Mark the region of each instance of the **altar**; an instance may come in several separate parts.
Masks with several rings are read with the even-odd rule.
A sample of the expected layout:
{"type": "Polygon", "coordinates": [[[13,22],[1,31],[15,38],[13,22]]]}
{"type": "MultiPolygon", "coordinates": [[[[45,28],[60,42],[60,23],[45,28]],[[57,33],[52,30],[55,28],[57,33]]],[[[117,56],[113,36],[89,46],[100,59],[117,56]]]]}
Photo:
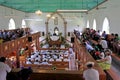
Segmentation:
{"type": "Polygon", "coordinates": [[[53,41],[57,41],[59,38],[59,36],[50,36],[50,39],[53,41]]]}
{"type": "Polygon", "coordinates": [[[59,36],[50,36],[50,41],[49,39],[48,43],[51,48],[52,46],[56,47],[60,47],[61,43],[62,43],[59,36]]]}

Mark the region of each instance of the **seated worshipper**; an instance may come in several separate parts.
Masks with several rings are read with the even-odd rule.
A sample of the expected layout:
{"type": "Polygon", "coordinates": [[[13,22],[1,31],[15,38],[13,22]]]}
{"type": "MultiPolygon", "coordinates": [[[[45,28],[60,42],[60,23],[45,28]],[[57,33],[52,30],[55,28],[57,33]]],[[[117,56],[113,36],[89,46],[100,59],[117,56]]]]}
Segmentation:
{"type": "Polygon", "coordinates": [[[0,44],[3,43],[3,40],[0,36],[0,44]]]}
{"type": "Polygon", "coordinates": [[[63,60],[59,58],[57,59],[55,60],[57,61],[61,61],[63,60]]]}
{"type": "Polygon", "coordinates": [[[54,61],[54,59],[52,58],[50,58],[49,61],[54,61]]]}
{"type": "Polygon", "coordinates": [[[88,43],[84,43],[84,45],[85,45],[87,50],[90,52],[94,50],[94,48],[89,44],[88,43]]]}
{"type": "Polygon", "coordinates": [[[10,66],[7,64],[6,63],[6,58],[5,57],[1,57],[0,60],[0,80],[6,80],[7,72],[8,74],[11,70],[10,66]]]}
{"type": "Polygon", "coordinates": [[[31,57],[33,60],[36,56],[34,52],[31,56],[31,57]]]}
{"type": "Polygon", "coordinates": [[[38,64],[39,65],[40,64],[38,60],[35,60],[34,64],[38,64]]]}
{"type": "Polygon", "coordinates": [[[48,63],[47,60],[45,60],[41,63],[39,64],[44,65],[52,65],[48,63]]]}
{"type": "Polygon", "coordinates": [[[32,63],[31,59],[30,59],[26,61],[26,64],[32,64],[32,63]]]}
{"type": "Polygon", "coordinates": [[[101,54],[99,50],[96,50],[95,53],[96,59],[94,60],[100,59],[99,55],[101,54]]]}
{"type": "Polygon", "coordinates": [[[112,51],[109,49],[108,48],[105,52],[106,57],[103,59],[97,60],[98,63],[103,70],[107,70],[110,69],[112,60],[111,53],[112,55],[112,51]]]}
{"type": "Polygon", "coordinates": [[[94,63],[95,62],[87,62],[86,64],[87,68],[84,72],[83,70],[83,78],[86,80],[99,80],[99,72],[95,69],[93,69],[94,63]]]}
{"type": "Polygon", "coordinates": [[[99,56],[100,59],[104,59],[105,57],[105,55],[103,51],[101,51],[99,55],[99,56]]]}
{"type": "Polygon", "coordinates": [[[99,43],[102,47],[105,51],[108,47],[108,44],[106,40],[102,37],[99,42],[99,43]]]}
{"type": "Polygon", "coordinates": [[[38,54],[35,59],[36,62],[36,60],[41,61],[41,58],[38,54]]]}
{"type": "Polygon", "coordinates": [[[68,58],[64,58],[63,61],[68,62],[70,60],[68,58]]]}

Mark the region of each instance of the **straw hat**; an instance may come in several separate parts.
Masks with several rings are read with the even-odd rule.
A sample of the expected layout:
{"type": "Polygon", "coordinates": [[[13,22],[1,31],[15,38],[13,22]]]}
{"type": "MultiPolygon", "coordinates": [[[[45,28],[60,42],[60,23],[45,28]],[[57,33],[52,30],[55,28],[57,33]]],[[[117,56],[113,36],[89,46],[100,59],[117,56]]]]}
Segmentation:
{"type": "Polygon", "coordinates": [[[87,66],[90,65],[94,66],[94,62],[89,62],[91,61],[87,62],[85,65],[87,66]]]}

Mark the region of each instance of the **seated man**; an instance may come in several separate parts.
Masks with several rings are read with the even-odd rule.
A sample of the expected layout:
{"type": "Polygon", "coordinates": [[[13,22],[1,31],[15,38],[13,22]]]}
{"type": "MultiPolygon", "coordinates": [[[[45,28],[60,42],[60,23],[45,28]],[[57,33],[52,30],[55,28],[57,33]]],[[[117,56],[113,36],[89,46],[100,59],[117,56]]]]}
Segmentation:
{"type": "Polygon", "coordinates": [[[32,64],[32,63],[31,59],[30,59],[26,61],[26,64],[32,64]]]}
{"type": "Polygon", "coordinates": [[[44,65],[53,65],[51,64],[50,64],[46,61],[48,60],[45,60],[41,63],[39,64],[44,65]]]}
{"type": "Polygon", "coordinates": [[[33,63],[39,65],[40,64],[38,60],[37,60],[33,63]]]}

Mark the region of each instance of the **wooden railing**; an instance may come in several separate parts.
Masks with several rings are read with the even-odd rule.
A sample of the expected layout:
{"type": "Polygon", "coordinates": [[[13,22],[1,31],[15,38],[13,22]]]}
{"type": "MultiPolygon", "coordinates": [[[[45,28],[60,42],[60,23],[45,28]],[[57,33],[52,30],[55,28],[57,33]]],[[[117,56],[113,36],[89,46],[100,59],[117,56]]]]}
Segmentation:
{"type": "Polygon", "coordinates": [[[36,44],[37,49],[39,49],[39,45],[40,47],[39,42],[40,32],[32,34],[30,34],[17,39],[11,41],[5,42],[0,44],[0,56],[5,56],[6,57],[13,56],[17,56],[17,53],[19,53],[19,49],[21,48],[25,48],[27,45],[29,47],[31,42],[28,41],[28,38],[29,36],[32,37],[32,42],[33,40],[36,44]]]}
{"type": "Polygon", "coordinates": [[[48,70],[46,69],[51,70],[54,68],[57,70],[63,70],[68,69],[69,65],[69,62],[59,61],[52,61],[47,63],[50,63],[48,64],[38,64],[40,65],[36,64],[23,64],[24,67],[31,67],[33,69],[37,68],[36,69],[48,70]]]}

